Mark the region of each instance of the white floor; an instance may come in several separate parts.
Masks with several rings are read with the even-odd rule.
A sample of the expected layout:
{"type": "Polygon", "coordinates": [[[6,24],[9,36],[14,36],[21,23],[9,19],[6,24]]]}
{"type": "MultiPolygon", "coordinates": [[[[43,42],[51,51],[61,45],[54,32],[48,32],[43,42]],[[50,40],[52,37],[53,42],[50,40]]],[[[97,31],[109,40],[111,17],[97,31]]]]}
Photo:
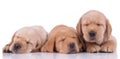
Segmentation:
{"type": "Polygon", "coordinates": [[[117,53],[85,53],[71,54],[67,54],[53,53],[35,53],[21,54],[13,54],[7,53],[3,53],[3,59],[118,59],[117,53]]]}

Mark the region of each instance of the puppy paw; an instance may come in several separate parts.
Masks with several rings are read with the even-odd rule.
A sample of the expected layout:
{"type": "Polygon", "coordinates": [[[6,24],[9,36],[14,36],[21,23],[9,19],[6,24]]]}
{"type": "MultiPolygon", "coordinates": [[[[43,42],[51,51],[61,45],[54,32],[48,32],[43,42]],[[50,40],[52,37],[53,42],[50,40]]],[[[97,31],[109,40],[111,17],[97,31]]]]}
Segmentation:
{"type": "Polygon", "coordinates": [[[99,51],[106,53],[110,53],[114,52],[115,47],[113,45],[105,44],[101,46],[101,50],[99,51]]]}
{"type": "Polygon", "coordinates": [[[3,49],[3,53],[11,53],[11,51],[9,49],[9,45],[6,45],[3,49]]]}
{"type": "Polygon", "coordinates": [[[96,53],[100,51],[100,46],[95,44],[90,44],[86,46],[86,51],[92,53],[96,53]]]}
{"type": "Polygon", "coordinates": [[[42,47],[41,50],[41,52],[53,52],[53,50],[52,50],[48,47],[42,47]]]}

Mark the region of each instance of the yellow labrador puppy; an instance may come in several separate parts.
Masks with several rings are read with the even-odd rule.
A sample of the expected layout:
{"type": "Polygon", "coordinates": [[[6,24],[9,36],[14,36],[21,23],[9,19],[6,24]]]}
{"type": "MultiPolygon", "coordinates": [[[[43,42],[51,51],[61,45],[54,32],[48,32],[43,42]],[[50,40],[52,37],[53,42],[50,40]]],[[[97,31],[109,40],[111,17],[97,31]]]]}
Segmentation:
{"type": "Polygon", "coordinates": [[[77,36],[75,29],[74,29],[71,27],[70,27],[63,25],[59,25],[54,28],[52,30],[49,34],[48,36],[48,40],[45,44],[41,49],[41,51],[46,52],[52,52],[67,53],[75,53],[79,52],[80,48],[81,50],[82,45],[80,44],[78,39],[77,36]]]}
{"type": "Polygon", "coordinates": [[[108,20],[105,16],[103,16],[105,15],[100,12],[95,10],[90,10],[92,11],[89,11],[83,15],[78,23],[76,29],[77,27],[77,31],[80,37],[84,37],[80,39],[83,41],[85,41],[86,49],[87,52],[100,52],[98,51],[107,52],[114,52],[116,49],[116,39],[112,36],[111,35],[112,29],[110,24],[108,20]]]}
{"type": "Polygon", "coordinates": [[[24,53],[35,52],[39,52],[41,48],[42,45],[46,42],[47,38],[47,33],[43,27],[39,26],[32,26],[30,27],[24,27],[15,32],[12,38],[12,41],[3,48],[3,52],[4,52],[8,53],[6,52],[19,53],[24,53]]]}

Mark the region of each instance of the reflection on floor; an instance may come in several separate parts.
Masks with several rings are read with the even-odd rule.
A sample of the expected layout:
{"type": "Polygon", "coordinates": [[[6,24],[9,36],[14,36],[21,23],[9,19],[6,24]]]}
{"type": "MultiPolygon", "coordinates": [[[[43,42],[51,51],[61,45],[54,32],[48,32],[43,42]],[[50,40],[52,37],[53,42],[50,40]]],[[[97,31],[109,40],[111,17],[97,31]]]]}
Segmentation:
{"type": "Polygon", "coordinates": [[[7,53],[3,53],[3,59],[117,59],[117,53],[85,53],[71,54],[67,54],[53,53],[35,53],[21,54],[15,54],[7,53]]]}

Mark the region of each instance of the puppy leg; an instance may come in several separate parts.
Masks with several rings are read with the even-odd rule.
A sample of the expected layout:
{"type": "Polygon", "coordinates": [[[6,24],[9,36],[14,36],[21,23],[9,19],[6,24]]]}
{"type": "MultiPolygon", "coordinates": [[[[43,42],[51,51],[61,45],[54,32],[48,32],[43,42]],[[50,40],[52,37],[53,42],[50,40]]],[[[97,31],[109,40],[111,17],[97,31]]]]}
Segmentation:
{"type": "Polygon", "coordinates": [[[82,52],[83,50],[83,48],[82,43],[79,43],[79,51],[82,52]]]}
{"type": "Polygon", "coordinates": [[[12,40],[9,44],[5,45],[4,49],[3,47],[3,52],[6,53],[11,53],[11,51],[9,50],[11,43],[12,45],[13,40],[12,38],[12,40]]]}
{"type": "Polygon", "coordinates": [[[55,51],[53,51],[54,49],[54,42],[48,41],[50,42],[46,42],[46,43],[41,49],[42,52],[51,52],[51,53],[55,51]]]}
{"type": "Polygon", "coordinates": [[[40,52],[40,48],[38,49],[34,49],[31,51],[32,53],[36,52],[40,52]]]}
{"type": "Polygon", "coordinates": [[[38,49],[34,49],[30,52],[34,53],[35,52],[40,52],[40,48],[36,48],[38,49]]]}
{"type": "Polygon", "coordinates": [[[40,52],[41,46],[41,44],[37,44],[35,50],[34,48],[31,52],[33,53],[36,52],[40,52]]]}
{"type": "Polygon", "coordinates": [[[92,53],[99,52],[100,50],[100,46],[94,43],[91,43],[87,42],[86,45],[86,51],[92,53]]]}
{"type": "Polygon", "coordinates": [[[116,42],[114,37],[111,37],[111,38],[102,44],[101,49],[100,51],[103,52],[114,52],[116,49],[116,42]]]}
{"type": "Polygon", "coordinates": [[[3,52],[6,53],[11,53],[11,50],[10,52],[9,48],[11,44],[7,44],[3,49],[3,52]]]}
{"type": "Polygon", "coordinates": [[[52,34],[48,37],[48,41],[42,46],[41,51],[42,52],[52,52],[50,53],[54,52],[54,46],[55,42],[54,44],[55,40],[55,37],[53,36],[56,36],[52,34]]]}

